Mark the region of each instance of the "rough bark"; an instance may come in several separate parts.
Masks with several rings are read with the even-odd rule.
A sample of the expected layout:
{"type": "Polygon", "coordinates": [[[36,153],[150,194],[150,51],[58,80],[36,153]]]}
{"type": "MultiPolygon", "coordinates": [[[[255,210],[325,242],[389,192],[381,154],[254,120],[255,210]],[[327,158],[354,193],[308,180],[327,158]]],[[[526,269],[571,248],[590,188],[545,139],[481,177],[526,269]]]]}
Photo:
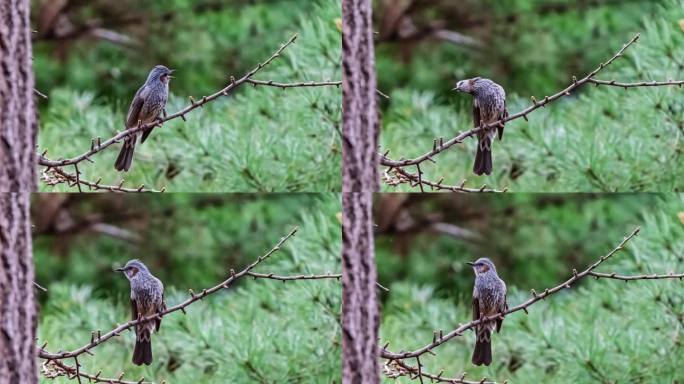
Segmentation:
{"type": "Polygon", "coordinates": [[[344,217],[343,224],[343,369],[343,383],[379,383],[378,348],[377,350],[379,318],[376,285],[377,278],[374,254],[374,242],[372,228],[372,192],[367,192],[343,194],[344,217]]]}
{"type": "Polygon", "coordinates": [[[30,192],[36,188],[35,159],[36,118],[33,91],[34,87],[31,58],[31,30],[29,20],[29,0],[0,0],[0,383],[37,383],[35,351],[36,314],[33,283],[34,279],[30,225],[30,192]]]}
{"type": "Polygon", "coordinates": [[[0,192],[18,192],[32,191],[36,188],[35,154],[36,133],[37,129],[33,89],[34,85],[31,57],[31,31],[29,19],[29,0],[0,0],[0,192]]]}
{"type": "Polygon", "coordinates": [[[377,155],[379,127],[377,104],[376,83],[371,0],[343,0],[343,59],[343,192],[377,191],[379,184],[377,169],[378,160],[377,155]]]}
{"type": "Polygon", "coordinates": [[[371,0],[343,0],[343,205],[344,209],[343,236],[343,383],[379,383],[379,371],[377,343],[379,320],[376,286],[377,281],[372,226],[372,194],[378,189],[377,158],[377,146],[379,123],[376,101],[376,87],[371,0]]]}
{"type": "Polygon", "coordinates": [[[33,283],[34,279],[30,225],[29,193],[0,193],[0,360],[0,383],[37,383],[37,373],[35,356],[36,314],[33,283]]]}

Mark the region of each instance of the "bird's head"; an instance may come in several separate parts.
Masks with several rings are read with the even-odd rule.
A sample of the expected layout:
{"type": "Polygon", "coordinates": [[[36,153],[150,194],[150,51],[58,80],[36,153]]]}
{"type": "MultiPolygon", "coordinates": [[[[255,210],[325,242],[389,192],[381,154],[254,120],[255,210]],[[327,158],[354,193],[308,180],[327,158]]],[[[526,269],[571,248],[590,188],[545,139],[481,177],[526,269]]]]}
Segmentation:
{"type": "Polygon", "coordinates": [[[170,75],[176,70],[170,69],[163,65],[156,65],[150,72],[148,76],[147,82],[155,81],[157,80],[161,81],[166,84],[174,77],[170,75]]]}
{"type": "Polygon", "coordinates": [[[475,84],[482,78],[478,77],[474,77],[476,78],[462,80],[457,82],[456,87],[451,90],[456,91],[472,94],[473,93],[475,88],[475,84]]]}
{"type": "Polygon", "coordinates": [[[497,272],[493,262],[487,258],[480,258],[474,262],[467,262],[467,264],[472,266],[475,273],[477,275],[489,272],[491,270],[497,272]]]}
{"type": "Polygon", "coordinates": [[[145,272],[149,272],[147,268],[140,260],[134,259],[128,261],[125,266],[120,268],[116,268],[115,271],[122,272],[124,273],[128,280],[132,279],[141,271],[145,272]]]}

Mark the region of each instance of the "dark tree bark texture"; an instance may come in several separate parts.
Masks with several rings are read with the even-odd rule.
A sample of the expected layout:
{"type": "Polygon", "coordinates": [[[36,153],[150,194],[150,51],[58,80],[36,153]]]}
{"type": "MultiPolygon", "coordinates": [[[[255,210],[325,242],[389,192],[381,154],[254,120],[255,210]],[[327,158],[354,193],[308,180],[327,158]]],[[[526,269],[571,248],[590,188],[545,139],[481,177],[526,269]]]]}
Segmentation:
{"type": "Polygon", "coordinates": [[[379,311],[377,300],[372,214],[372,193],[378,189],[377,158],[377,147],[379,124],[376,99],[376,88],[374,48],[370,0],[343,0],[343,205],[344,209],[343,232],[343,384],[359,383],[368,384],[379,383],[378,342],[379,311]]]}
{"type": "Polygon", "coordinates": [[[34,191],[36,184],[35,163],[36,123],[36,114],[34,100],[34,81],[32,67],[31,29],[29,19],[29,0],[0,0],[0,192],[34,191]]]}
{"type": "Polygon", "coordinates": [[[36,313],[33,282],[34,272],[30,226],[30,193],[0,193],[0,383],[37,383],[37,374],[35,348],[36,313]]]}
{"type": "Polygon", "coordinates": [[[36,117],[33,91],[34,87],[31,58],[31,30],[29,20],[29,0],[0,0],[0,383],[37,383],[37,373],[35,353],[36,312],[33,287],[34,277],[30,226],[30,193],[36,187],[35,160],[36,117]]]}

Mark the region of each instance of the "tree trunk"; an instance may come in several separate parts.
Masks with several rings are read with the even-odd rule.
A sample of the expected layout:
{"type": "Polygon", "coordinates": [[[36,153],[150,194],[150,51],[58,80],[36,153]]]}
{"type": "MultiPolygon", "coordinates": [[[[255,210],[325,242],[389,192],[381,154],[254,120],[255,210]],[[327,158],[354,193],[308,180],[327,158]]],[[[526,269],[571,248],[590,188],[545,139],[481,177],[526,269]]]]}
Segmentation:
{"type": "Polygon", "coordinates": [[[0,0],[0,383],[37,383],[35,347],[36,314],[33,283],[34,279],[30,225],[30,192],[36,188],[35,164],[36,120],[33,90],[34,86],[31,58],[31,30],[29,20],[29,0],[0,0]]]}
{"type": "Polygon", "coordinates": [[[376,285],[377,280],[375,263],[372,218],[372,195],[378,188],[377,161],[377,145],[379,121],[376,102],[376,87],[371,7],[371,0],[343,0],[343,7],[343,205],[344,209],[343,232],[343,380],[344,384],[369,383],[379,383],[378,348],[377,344],[379,320],[376,285]]]}
{"type": "Polygon", "coordinates": [[[343,326],[343,384],[368,383],[379,383],[378,349],[377,345],[378,341],[379,312],[377,298],[376,283],[377,279],[374,252],[374,242],[372,228],[372,192],[343,194],[344,217],[343,224],[343,326]]]}
{"type": "Polygon", "coordinates": [[[34,85],[31,57],[32,53],[31,42],[31,31],[29,19],[29,0],[0,0],[0,192],[34,191],[36,184],[35,164],[36,120],[33,89],[34,85]]]}
{"type": "Polygon", "coordinates": [[[36,314],[33,283],[34,279],[30,225],[29,193],[0,193],[0,357],[0,383],[37,383],[37,373],[35,356],[36,314]]]}
{"type": "Polygon", "coordinates": [[[377,191],[379,183],[377,169],[378,158],[377,153],[378,145],[379,123],[376,99],[376,85],[371,0],[343,0],[343,7],[343,97],[343,192],[377,191]]]}

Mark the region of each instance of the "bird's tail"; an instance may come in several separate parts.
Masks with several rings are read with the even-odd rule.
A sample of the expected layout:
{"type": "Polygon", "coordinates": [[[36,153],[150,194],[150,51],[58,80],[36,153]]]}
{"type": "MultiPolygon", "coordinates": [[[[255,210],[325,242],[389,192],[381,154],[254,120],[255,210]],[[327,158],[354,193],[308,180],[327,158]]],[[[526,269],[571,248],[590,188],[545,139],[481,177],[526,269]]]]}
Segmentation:
{"type": "Polygon", "coordinates": [[[490,329],[486,328],[484,329],[478,329],[477,332],[475,347],[472,358],[472,363],[477,366],[483,365],[489,366],[492,360],[491,343],[491,334],[490,329]]]}
{"type": "Polygon", "coordinates": [[[491,139],[486,135],[483,137],[478,139],[478,143],[473,170],[476,175],[480,175],[484,174],[489,175],[492,171],[491,139]]]}
{"type": "Polygon", "coordinates": [[[132,362],[136,365],[150,365],[153,359],[152,354],[151,339],[150,330],[146,328],[141,328],[137,333],[136,342],[133,355],[132,362]]]}
{"type": "Polygon", "coordinates": [[[115,165],[115,169],[118,171],[126,171],[126,172],[130,169],[133,157],[135,147],[136,143],[136,135],[133,135],[126,138],[119,154],[116,160],[115,165]]]}

